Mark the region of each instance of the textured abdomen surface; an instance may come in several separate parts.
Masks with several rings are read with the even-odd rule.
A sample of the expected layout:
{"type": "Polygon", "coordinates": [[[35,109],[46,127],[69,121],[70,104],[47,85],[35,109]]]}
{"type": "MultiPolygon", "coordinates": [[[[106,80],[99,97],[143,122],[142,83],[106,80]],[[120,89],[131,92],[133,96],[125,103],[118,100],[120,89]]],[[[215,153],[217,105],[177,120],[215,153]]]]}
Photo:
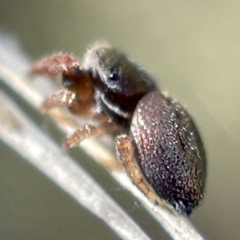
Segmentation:
{"type": "Polygon", "coordinates": [[[150,185],[151,185],[158,195],[170,202],[176,209],[189,215],[192,210],[202,198],[204,189],[206,174],[206,159],[203,145],[198,132],[194,123],[185,109],[177,102],[173,99],[164,95],[159,92],[151,92],[142,98],[139,102],[133,116],[131,126],[131,133],[136,149],[136,159],[142,171],[150,185]]]}

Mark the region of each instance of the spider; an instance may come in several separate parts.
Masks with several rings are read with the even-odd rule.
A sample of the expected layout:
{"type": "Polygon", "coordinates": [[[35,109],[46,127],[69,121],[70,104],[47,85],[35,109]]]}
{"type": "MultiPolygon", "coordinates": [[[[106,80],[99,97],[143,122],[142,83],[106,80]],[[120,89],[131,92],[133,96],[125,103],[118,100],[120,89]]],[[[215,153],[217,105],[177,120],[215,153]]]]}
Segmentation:
{"type": "Polygon", "coordinates": [[[115,142],[117,157],[132,182],[153,202],[160,203],[162,199],[172,205],[180,214],[189,215],[203,197],[206,175],[206,156],[202,141],[196,126],[186,109],[178,102],[167,94],[160,91],[153,77],[123,52],[106,41],[101,41],[94,44],[89,48],[81,61],[71,54],[65,53],[57,53],[44,58],[35,63],[30,70],[32,75],[46,75],[53,78],[61,74],[63,88],[46,99],[42,106],[42,110],[46,112],[55,107],[64,106],[68,108],[71,113],[81,117],[96,120],[97,125],[84,125],[77,129],[71,136],[67,137],[63,144],[63,148],[67,150],[78,145],[85,139],[92,137],[99,137],[106,134],[111,134],[116,137],[115,142]]]}

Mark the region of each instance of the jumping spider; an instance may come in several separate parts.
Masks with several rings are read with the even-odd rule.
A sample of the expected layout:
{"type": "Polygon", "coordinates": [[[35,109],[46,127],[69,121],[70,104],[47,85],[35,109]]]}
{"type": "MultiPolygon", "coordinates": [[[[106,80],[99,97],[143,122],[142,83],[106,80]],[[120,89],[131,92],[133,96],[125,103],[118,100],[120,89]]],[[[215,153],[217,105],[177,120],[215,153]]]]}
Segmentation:
{"type": "Polygon", "coordinates": [[[106,42],[98,42],[89,48],[81,62],[71,54],[63,53],[54,54],[43,59],[34,64],[31,69],[31,75],[47,75],[51,77],[55,77],[60,74],[62,78],[63,89],[52,94],[43,104],[42,108],[45,112],[56,106],[65,106],[75,115],[96,120],[100,125],[86,125],[81,127],[65,140],[63,147],[67,149],[77,146],[83,140],[93,136],[99,137],[105,134],[115,134],[121,130],[124,134],[116,136],[115,144],[118,159],[132,182],[153,202],[159,202],[159,197],[167,201],[180,213],[189,215],[203,197],[206,175],[206,159],[202,141],[195,125],[185,108],[172,98],[158,89],[153,78],[143,69],[119,50],[106,42]]]}

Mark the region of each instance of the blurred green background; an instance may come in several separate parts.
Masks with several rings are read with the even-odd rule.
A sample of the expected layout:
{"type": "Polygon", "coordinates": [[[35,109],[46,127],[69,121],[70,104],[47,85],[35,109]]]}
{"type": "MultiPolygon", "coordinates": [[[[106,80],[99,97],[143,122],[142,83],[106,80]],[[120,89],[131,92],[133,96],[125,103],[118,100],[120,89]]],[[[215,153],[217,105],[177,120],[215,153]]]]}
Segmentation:
{"type": "MultiPolygon", "coordinates": [[[[232,0],[227,1],[219,0],[208,1],[172,0],[105,1],[81,0],[32,1],[28,0],[16,1],[0,0],[0,31],[13,35],[18,39],[27,55],[34,59],[59,50],[72,52],[81,57],[88,45],[98,39],[107,39],[127,52],[158,79],[160,88],[169,92],[187,106],[200,129],[208,154],[208,175],[205,199],[201,206],[192,214],[191,219],[203,235],[210,239],[240,239],[239,223],[240,219],[240,173],[240,124],[240,93],[240,2],[232,0]]],[[[5,145],[1,142],[0,187],[0,239],[18,239],[118,239],[108,227],[84,209],[79,207],[75,201],[60,191],[57,187],[5,145]]],[[[71,154],[79,155],[78,159],[115,199],[119,200],[128,212],[153,239],[170,239],[150,217],[144,217],[145,213],[132,197],[125,193],[113,182],[104,170],[93,162],[87,161],[86,156],[77,149],[71,154]]],[[[53,124],[45,116],[46,126],[53,124]]],[[[59,144],[64,136],[59,135],[59,144]]]]}

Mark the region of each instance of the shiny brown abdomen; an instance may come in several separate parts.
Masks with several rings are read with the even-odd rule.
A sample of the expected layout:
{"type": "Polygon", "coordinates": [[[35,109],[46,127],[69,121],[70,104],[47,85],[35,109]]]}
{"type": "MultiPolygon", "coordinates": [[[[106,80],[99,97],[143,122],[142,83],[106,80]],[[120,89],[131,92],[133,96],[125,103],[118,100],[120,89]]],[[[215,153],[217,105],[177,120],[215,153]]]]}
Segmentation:
{"type": "Polygon", "coordinates": [[[139,102],[134,113],[131,124],[131,134],[136,150],[136,160],[148,182],[159,196],[163,198],[173,205],[178,211],[186,214],[190,214],[194,208],[202,198],[205,184],[206,172],[206,158],[205,153],[201,139],[196,127],[193,121],[185,109],[177,102],[173,99],[162,94],[158,91],[149,93],[142,98],[139,102]]]}

